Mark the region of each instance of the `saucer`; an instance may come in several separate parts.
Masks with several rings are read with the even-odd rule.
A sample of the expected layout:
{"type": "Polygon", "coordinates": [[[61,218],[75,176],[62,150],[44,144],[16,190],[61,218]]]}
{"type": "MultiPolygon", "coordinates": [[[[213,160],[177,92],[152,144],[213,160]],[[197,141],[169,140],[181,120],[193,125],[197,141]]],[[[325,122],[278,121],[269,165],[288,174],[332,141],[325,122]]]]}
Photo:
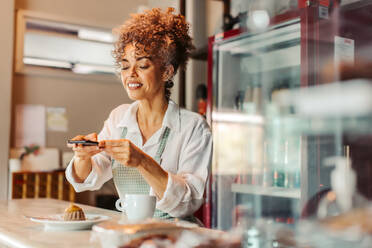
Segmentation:
{"type": "Polygon", "coordinates": [[[53,215],[45,217],[30,217],[30,220],[34,222],[41,223],[43,224],[45,229],[50,230],[81,230],[90,229],[93,225],[106,220],[110,219],[110,217],[104,215],[94,214],[85,214],[86,220],[72,221],[67,221],[63,220],[63,215],[53,215]]]}

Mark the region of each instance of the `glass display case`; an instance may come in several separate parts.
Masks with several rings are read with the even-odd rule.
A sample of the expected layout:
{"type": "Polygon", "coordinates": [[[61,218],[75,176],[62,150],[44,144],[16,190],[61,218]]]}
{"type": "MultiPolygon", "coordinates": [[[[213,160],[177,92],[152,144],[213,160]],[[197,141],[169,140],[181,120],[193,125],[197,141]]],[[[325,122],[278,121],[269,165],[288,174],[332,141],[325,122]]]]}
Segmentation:
{"type": "MultiPolygon", "coordinates": [[[[372,91],[371,76],[358,70],[371,64],[365,54],[372,51],[372,40],[367,30],[371,29],[368,24],[372,17],[367,15],[372,8],[371,1],[299,1],[297,12],[291,12],[289,18],[271,18],[271,23],[263,29],[248,29],[237,31],[230,37],[223,36],[210,39],[209,115],[208,119],[212,127],[214,142],[211,183],[211,224],[213,228],[228,230],[237,226],[256,226],[256,231],[270,223],[283,225],[293,229],[301,220],[322,218],[340,215],[353,209],[370,204],[372,179],[372,155],[368,152],[372,142],[372,102],[368,99],[372,91]],[[356,66],[362,57],[361,67],[356,66]]],[[[249,247],[280,247],[276,246],[255,246],[251,243],[249,247]]]]}
{"type": "Polygon", "coordinates": [[[213,160],[214,190],[216,194],[214,200],[217,206],[224,206],[216,209],[215,226],[222,229],[230,229],[238,217],[233,215],[239,215],[237,207],[243,205],[258,215],[274,215],[278,220],[292,223],[294,218],[298,217],[298,213],[287,210],[301,204],[301,136],[290,132],[300,124],[289,113],[285,117],[280,114],[280,110],[274,103],[276,94],[283,89],[300,87],[300,24],[299,19],[295,19],[273,27],[268,31],[256,34],[245,33],[215,44],[213,53],[214,57],[214,74],[212,126],[214,135],[214,156],[213,160]],[[270,209],[271,203],[275,203],[276,209],[270,209]],[[231,215],[225,213],[231,211],[231,215]]]}

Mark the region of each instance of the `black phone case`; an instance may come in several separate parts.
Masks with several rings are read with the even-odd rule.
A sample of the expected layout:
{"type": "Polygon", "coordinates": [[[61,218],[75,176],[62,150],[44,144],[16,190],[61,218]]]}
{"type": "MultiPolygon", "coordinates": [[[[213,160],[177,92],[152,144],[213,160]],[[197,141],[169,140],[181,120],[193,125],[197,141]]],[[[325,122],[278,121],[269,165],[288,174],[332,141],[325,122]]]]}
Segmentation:
{"type": "Polygon", "coordinates": [[[82,144],[84,146],[97,146],[98,144],[98,142],[86,140],[68,140],[68,143],[71,144],[82,144]]]}

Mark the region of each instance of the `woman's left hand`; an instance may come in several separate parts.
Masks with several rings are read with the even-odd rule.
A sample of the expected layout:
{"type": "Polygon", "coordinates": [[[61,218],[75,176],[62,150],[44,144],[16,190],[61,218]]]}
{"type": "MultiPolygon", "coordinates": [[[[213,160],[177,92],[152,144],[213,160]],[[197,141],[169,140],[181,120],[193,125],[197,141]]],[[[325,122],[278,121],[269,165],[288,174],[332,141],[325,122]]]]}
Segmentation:
{"type": "Polygon", "coordinates": [[[147,158],[148,156],[141,150],[130,141],[126,139],[120,139],[118,140],[105,140],[100,142],[99,147],[103,147],[103,151],[104,151],[114,159],[123,165],[133,167],[137,167],[141,165],[147,158]]]}

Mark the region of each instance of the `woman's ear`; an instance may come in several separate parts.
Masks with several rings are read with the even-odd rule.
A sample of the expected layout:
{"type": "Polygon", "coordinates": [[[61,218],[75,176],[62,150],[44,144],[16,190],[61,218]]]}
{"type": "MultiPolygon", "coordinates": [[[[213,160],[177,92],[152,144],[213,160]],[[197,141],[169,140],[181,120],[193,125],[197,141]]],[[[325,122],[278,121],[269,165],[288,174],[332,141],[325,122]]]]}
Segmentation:
{"type": "Polygon", "coordinates": [[[170,80],[174,75],[174,69],[173,65],[169,64],[165,67],[165,69],[162,75],[162,81],[165,82],[170,80]]]}

